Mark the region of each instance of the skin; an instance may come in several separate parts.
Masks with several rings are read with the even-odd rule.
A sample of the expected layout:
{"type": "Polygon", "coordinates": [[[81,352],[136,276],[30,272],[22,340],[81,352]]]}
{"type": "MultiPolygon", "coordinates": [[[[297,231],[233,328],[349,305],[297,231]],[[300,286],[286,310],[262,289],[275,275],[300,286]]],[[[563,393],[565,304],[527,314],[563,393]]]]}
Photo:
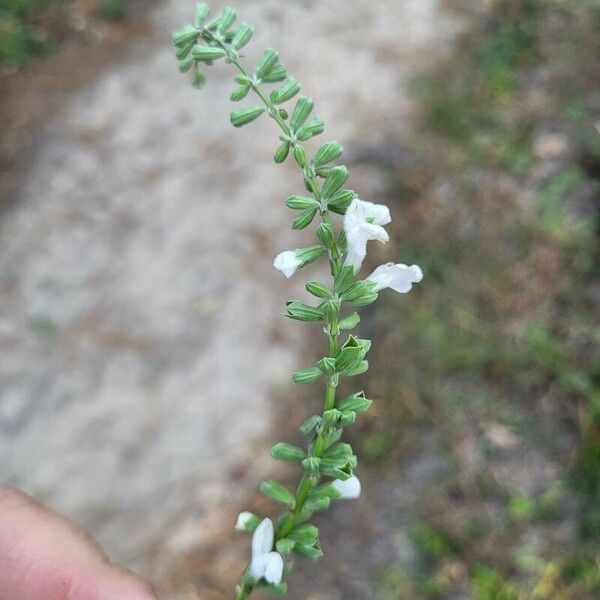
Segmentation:
{"type": "Polygon", "coordinates": [[[67,520],[37,503],[21,491],[0,486],[0,600],[157,600],[147,583],[120,567],[112,564],[93,539],[67,520]]]}

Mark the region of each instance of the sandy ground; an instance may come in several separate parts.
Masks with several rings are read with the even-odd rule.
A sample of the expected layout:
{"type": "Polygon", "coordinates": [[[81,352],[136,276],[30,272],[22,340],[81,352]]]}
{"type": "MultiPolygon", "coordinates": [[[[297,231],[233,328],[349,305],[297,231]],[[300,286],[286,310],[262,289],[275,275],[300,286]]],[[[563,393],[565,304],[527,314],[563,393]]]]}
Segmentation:
{"type": "MultiPolygon", "coordinates": [[[[305,273],[288,283],[270,264],[277,251],[310,243],[310,233],[291,232],[283,197],[302,189],[292,163],[278,168],[269,160],[278,141],[272,124],[264,119],[238,132],[228,124],[232,72],[224,65],[213,69],[203,92],[194,91],[178,72],[169,43],[169,32],[190,20],[194,3],[172,0],[153,9],[148,35],[131,41],[100,78],[65,96],[35,133],[36,148],[14,204],[3,212],[0,228],[0,480],[19,486],[72,518],[95,535],[113,558],[158,580],[176,557],[208,541],[206,524],[217,509],[241,502],[271,467],[267,447],[275,398],[286,396],[291,371],[307,364],[302,355],[303,326],[287,323],[281,315],[283,301],[301,289],[305,273]]],[[[389,134],[400,135],[409,122],[408,77],[444,48],[454,27],[434,0],[383,0],[376,2],[257,1],[243,3],[242,18],[257,25],[257,34],[247,53],[252,61],[267,44],[275,46],[327,122],[327,133],[351,148],[358,143],[375,146],[389,134]]],[[[351,181],[356,190],[367,196],[383,184],[366,174],[351,181]]]]}

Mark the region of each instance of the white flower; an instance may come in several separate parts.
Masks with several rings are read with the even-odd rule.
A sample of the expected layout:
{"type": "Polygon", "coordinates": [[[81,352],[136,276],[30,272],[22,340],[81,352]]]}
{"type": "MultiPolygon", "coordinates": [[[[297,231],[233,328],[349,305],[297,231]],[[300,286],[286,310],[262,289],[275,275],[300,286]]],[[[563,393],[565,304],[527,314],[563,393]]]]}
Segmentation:
{"type": "Polygon", "coordinates": [[[349,206],[344,217],[344,230],[346,235],[348,250],[345,265],[352,265],[355,272],[358,271],[366,255],[367,241],[372,240],[377,240],[383,243],[389,241],[389,236],[382,226],[391,222],[390,212],[387,206],[364,201],[357,198],[349,206]]]}
{"type": "Polygon", "coordinates": [[[255,516],[252,512],[244,511],[239,513],[236,524],[235,528],[240,531],[248,531],[248,525],[252,522],[255,516]]]}
{"type": "Polygon", "coordinates": [[[279,553],[272,551],[274,537],[273,524],[269,518],[265,518],[258,526],[254,532],[252,539],[251,552],[251,560],[249,568],[249,574],[257,580],[260,580],[263,576],[268,583],[277,584],[281,582],[283,571],[283,559],[279,553]]]}
{"type": "Polygon", "coordinates": [[[408,266],[404,264],[395,264],[390,262],[376,268],[366,279],[376,284],[375,291],[379,291],[386,288],[390,288],[399,293],[406,293],[411,290],[413,283],[417,283],[421,281],[423,277],[423,271],[416,265],[408,266]]]}
{"type": "Polygon", "coordinates": [[[361,485],[359,479],[354,475],[346,480],[335,479],[330,485],[341,494],[340,499],[355,499],[359,497],[361,493],[361,485]]]}
{"type": "Polygon", "coordinates": [[[302,264],[302,260],[299,260],[294,250],[288,250],[278,254],[274,260],[273,265],[276,269],[280,270],[287,278],[290,278],[302,264]]]}

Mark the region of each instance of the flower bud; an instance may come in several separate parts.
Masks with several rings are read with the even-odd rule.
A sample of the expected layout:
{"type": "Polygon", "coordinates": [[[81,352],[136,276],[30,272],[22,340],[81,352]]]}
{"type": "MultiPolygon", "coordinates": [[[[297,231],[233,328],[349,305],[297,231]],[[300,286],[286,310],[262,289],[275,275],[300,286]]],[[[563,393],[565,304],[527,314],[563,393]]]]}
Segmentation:
{"type": "Polygon", "coordinates": [[[271,453],[272,457],[279,460],[292,461],[302,461],[305,457],[305,452],[301,448],[285,442],[279,442],[271,448],[271,453]]]}
{"type": "Polygon", "coordinates": [[[274,155],[274,159],[277,164],[283,163],[286,159],[289,153],[290,146],[289,142],[283,142],[277,149],[274,155]]]}
{"type": "Polygon", "coordinates": [[[317,367],[311,367],[313,368],[304,369],[294,372],[293,377],[293,382],[300,384],[306,384],[315,382],[323,376],[321,370],[317,367]]]}
{"type": "Polygon", "coordinates": [[[306,153],[304,149],[300,144],[296,144],[293,151],[294,153],[294,157],[298,165],[302,168],[306,167],[307,161],[306,153]]]}
{"type": "Polygon", "coordinates": [[[253,121],[262,115],[264,111],[264,108],[258,106],[254,106],[237,110],[230,113],[230,120],[234,127],[240,127],[249,123],[253,121]]]}
{"type": "Polygon", "coordinates": [[[221,58],[225,56],[225,51],[222,49],[217,47],[197,45],[193,47],[192,51],[192,55],[196,60],[201,61],[212,61],[221,58]]]}
{"type": "Polygon", "coordinates": [[[342,187],[349,175],[348,169],[343,164],[332,168],[322,187],[322,192],[323,196],[329,198],[342,187]]]}
{"type": "Polygon", "coordinates": [[[208,15],[209,11],[209,6],[205,3],[198,3],[196,7],[195,20],[195,27],[200,28],[208,15]]]}
{"type": "Polygon", "coordinates": [[[281,484],[279,482],[272,480],[266,480],[261,483],[260,490],[265,496],[269,497],[278,502],[291,506],[295,505],[295,499],[294,495],[281,484]]]}
{"type": "Polygon", "coordinates": [[[331,292],[329,288],[325,285],[319,282],[315,281],[308,281],[305,287],[307,291],[313,295],[320,298],[331,298],[331,292]]]}
{"type": "Polygon", "coordinates": [[[320,223],[316,229],[315,232],[318,238],[322,242],[323,246],[329,249],[333,246],[333,237],[332,228],[329,223],[320,223]]]}
{"type": "Polygon", "coordinates": [[[249,532],[250,533],[254,531],[261,521],[259,517],[252,513],[247,511],[244,511],[238,514],[236,525],[235,528],[239,531],[249,532]]]}
{"type": "Polygon", "coordinates": [[[312,162],[315,167],[320,167],[340,157],[343,151],[342,146],[336,141],[330,141],[319,148],[312,162]]]}
{"type": "Polygon", "coordinates": [[[301,126],[306,120],[312,111],[314,104],[313,100],[309,97],[301,96],[298,100],[296,104],[290,120],[291,127],[295,130],[301,126]]]}
{"type": "Polygon", "coordinates": [[[272,48],[267,48],[264,52],[255,69],[254,73],[257,78],[262,80],[263,76],[273,69],[279,60],[279,56],[276,50],[272,48]]]}
{"type": "Polygon", "coordinates": [[[252,36],[253,32],[253,27],[246,23],[241,23],[234,36],[231,43],[233,47],[237,50],[239,50],[245,46],[250,40],[252,36]]]}
{"type": "Polygon", "coordinates": [[[271,95],[271,100],[276,104],[280,104],[285,102],[289,100],[293,97],[299,92],[301,87],[299,83],[292,77],[288,77],[283,84],[279,89],[273,91],[271,95]]]}

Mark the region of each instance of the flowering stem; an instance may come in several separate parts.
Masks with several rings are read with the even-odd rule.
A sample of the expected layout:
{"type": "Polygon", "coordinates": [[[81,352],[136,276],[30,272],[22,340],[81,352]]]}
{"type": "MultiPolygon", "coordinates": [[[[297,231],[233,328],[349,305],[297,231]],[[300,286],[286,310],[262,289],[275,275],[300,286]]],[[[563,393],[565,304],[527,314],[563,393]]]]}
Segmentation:
{"type": "MultiPolygon", "coordinates": [[[[253,79],[250,72],[241,60],[236,50],[226,43],[221,35],[205,30],[207,36],[221,48],[226,54],[227,60],[238,69],[240,73],[252,81],[251,88],[266,107],[268,114],[277,124],[286,136],[290,136],[290,128],[282,118],[278,110],[261,88],[260,82],[253,79]]],[[[300,480],[296,490],[294,505],[289,518],[276,533],[276,540],[283,538],[297,525],[297,519],[303,509],[308,496],[321,479],[320,475],[315,476],[304,473],[300,480]]],[[[337,247],[335,231],[327,208],[322,208],[320,212],[322,221],[328,225],[334,233],[334,240],[329,252],[329,260],[332,276],[335,277],[341,267],[340,254],[337,247]]],[[[335,407],[336,394],[339,378],[339,374],[333,374],[329,379],[325,394],[323,413],[335,407]]],[[[329,355],[333,356],[339,349],[337,315],[327,321],[329,345],[329,355]]],[[[302,171],[304,179],[316,201],[321,205],[321,192],[315,175],[308,166],[302,166],[302,171]]],[[[311,457],[322,458],[325,448],[326,437],[330,430],[330,426],[325,426],[318,434],[315,440],[311,457]]],[[[243,580],[237,589],[234,600],[243,600],[249,596],[255,588],[254,583],[243,580]]],[[[296,140],[292,147],[302,146],[296,140]]]]}

